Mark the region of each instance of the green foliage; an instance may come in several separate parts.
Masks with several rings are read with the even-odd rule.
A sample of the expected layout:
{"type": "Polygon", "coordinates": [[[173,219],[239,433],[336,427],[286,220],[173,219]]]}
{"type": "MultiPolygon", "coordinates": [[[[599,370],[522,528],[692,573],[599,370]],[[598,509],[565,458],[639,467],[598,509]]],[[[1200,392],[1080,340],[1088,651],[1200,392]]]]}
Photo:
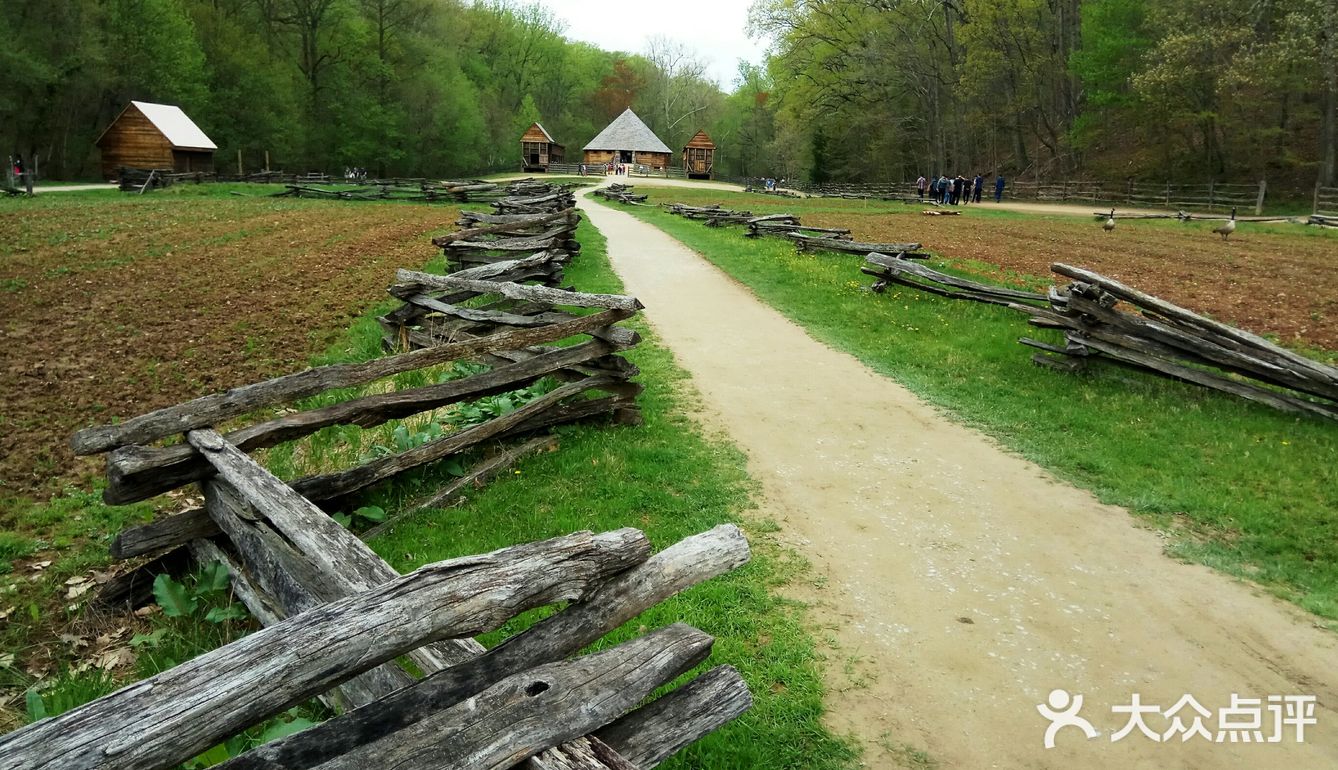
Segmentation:
{"type": "MultiPolygon", "coordinates": [[[[211,600],[228,594],[230,586],[230,573],[227,567],[219,561],[206,566],[187,578],[185,582],[178,582],[167,574],[160,574],[154,579],[153,590],[155,600],[167,618],[186,618],[196,615],[198,610],[206,607],[205,620],[215,623],[246,619],[247,614],[240,605],[232,603],[210,607],[211,600]]],[[[152,643],[157,640],[146,638],[141,640],[141,644],[152,643]]]]}

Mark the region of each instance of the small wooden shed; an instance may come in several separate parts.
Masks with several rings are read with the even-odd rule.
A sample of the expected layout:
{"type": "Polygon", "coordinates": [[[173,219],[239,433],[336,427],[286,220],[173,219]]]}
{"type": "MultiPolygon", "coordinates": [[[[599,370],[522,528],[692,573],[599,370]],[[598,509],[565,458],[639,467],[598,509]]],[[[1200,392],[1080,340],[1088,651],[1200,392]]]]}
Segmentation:
{"type": "Polygon", "coordinates": [[[172,169],[177,172],[210,172],[214,171],[213,156],[217,146],[178,106],[131,101],[95,141],[101,152],[103,178],[112,179],[120,167],[148,169],[172,169]]]}
{"type": "Polygon", "coordinates": [[[535,121],[523,135],[521,139],[522,159],[522,171],[531,172],[537,171],[546,172],[550,163],[563,163],[565,151],[564,145],[558,144],[542,125],[535,121]]]}
{"type": "Polygon", "coordinates": [[[629,107],[584,147],[584,162],[591,165],[618,164],[637,164],[646,166],[661,172],[671,164],[672,152],[645,124],[629,107]]]}
{"type": "Polygon", "coordinates": [[[688,178],[699,179],[710,179],[712,176],[714,157],[716,146],[704,130],[699,130],[683,149],[683,167],[688,178]]]}

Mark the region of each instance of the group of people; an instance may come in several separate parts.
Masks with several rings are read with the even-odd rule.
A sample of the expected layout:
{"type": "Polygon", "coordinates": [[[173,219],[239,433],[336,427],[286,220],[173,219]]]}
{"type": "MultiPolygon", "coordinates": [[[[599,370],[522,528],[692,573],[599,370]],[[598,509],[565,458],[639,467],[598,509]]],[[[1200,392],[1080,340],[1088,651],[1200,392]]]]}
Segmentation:
{"type": "Polygon", "coordinates": [[[344,175],[345,180],[350,182],[365,181],[367,177],[367,169],[359,167],[346,167],[344,175]]]}
{"type": "MultiPolygon", "coordinates": [[[[776,179],[770,177],[762,179],[765,190],[774,191],[778,189],[778,183],[776,179]]],[[[782,179],[779,184],[783,185],[786,180],[782,179]]]]}
{"type": "MultiPolygon", "coordinates": [[[[943,205],[962,205],[981,202],[985,184],[984,176],[979,173],[972,180],[961,175],[951,178],[945,175],[928,178],[921,176],[916,181],[917,196],[922,201],[928,196],[930,200],[943,205]]],[[[1002,174],[996,176],[994,184],[994,201],[1000,203],[1006,183],[1002,174]]]]}
{"type": "MultiPolygon", "coordinates": [[[[616,163],[608,162],[605,167],[605,171],[606,175],[625,175],[629,173],[629,166],[621,163],[616,163]]],[[[590,173],[590,169],[586,164],[582,163],[579,168],[579,172],[580,176],[586,176],[590,173]]]]}

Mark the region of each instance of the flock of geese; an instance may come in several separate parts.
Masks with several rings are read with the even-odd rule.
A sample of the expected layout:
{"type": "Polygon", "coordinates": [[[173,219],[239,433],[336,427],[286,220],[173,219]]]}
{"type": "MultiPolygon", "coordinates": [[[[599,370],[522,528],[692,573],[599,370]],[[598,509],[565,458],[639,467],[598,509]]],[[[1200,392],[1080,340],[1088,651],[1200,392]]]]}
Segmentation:
{"type": "MultiPolygon", "coordinates": [[[[1236,229],[1236,215],[1237,209],[1233,207],[1231,213],[1230,219],[1220,226],[1211,230],[1215,234],[1220,234],[1224,241],[1229,239],[1230,235],[1234,233],[1236,229]]],[[[1116,227],[1115,210],[1113,207],[1109,216],[1103,224],[1103,230],[1108,233],[1113,231],[1116,227]]]]}

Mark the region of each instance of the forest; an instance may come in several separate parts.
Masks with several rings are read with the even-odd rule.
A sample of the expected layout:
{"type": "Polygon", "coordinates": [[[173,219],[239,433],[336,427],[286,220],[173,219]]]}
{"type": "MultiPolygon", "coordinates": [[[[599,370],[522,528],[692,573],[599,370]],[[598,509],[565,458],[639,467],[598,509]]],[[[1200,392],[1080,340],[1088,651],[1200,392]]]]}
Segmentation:
{"type": "Polygon", "coordinates": [[[1338,0],[757,0],[750,11],[749,31],[772,44],[765,64],[742,63],[727,92],[711,79],[692,41],[653,37],[643,51],[611,52],[565,38],[563,22],[541,5],[495,0],[8,0],[0,6],[0,146],[37,156],[47,178],[85,178],[97,172],[94,139],[129,98],[180,104],[216,140],[220,165],[234,164],[239,151],[251,169],[269,152],[275,166],[294,172],[361,166],[378,175],[445,175],[516,168],[520,132],[537,119],[573,154],[615,115],[630,105],[673,148],[704,127],[720,146],[716,165],[725,175],[824,180],[906,180],[919,174],[1001,172],[1012,177],[1254,182],[1260,179],[1301,189],[1338,182],[1338,0]]]}

